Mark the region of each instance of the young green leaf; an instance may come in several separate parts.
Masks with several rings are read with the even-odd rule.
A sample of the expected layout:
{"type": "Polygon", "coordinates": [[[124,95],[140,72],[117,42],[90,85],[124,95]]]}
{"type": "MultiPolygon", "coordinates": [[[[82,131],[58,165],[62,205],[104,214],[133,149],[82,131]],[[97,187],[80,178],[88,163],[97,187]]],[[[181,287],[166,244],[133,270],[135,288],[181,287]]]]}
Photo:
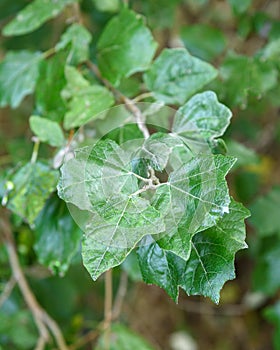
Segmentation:
{"type": "Polygon", "coordinates": [[[82,62],[86,61],[89,57],[89,44],[91,41],[92,37],[89,31],[83,26],[75,23],[68,27],[65,33],[61,36],[60,40],[55,47],[56,51],[61,51],[59,50],[66,49],[70,44],[70,51],[68,57],[68,62],[72,63],[73,65],[77,65],[82,62]]]}
{"type": "Polygon", "coordinates": [[[56,17],[63,9],[67,5],[75,2],[79,0],[35,0],[25,7],[22,11],[18,12],[17,16],[10,22],[5,26],[2,33],[7,36],[17,35],[21,35],[29,33],[35,30],[41,26],[45,22],[50,19],[56,17]]]}
{"type": "Polygon", "coordinates": [[[20,51],[12,51],[7,53],[4,60],[0,64],[0,108],[9,105],[13,108],[15,108],[19,106],[24,97],[32,93],[35,87],[38,74],[38,66],[43,56],[38,52],[20,51]]]}
{"type": "Polygon", "coordinates": [[[183,106],[179,108],[175,116],[172,128],[172,132],[187,139],[194,139],[199,140],[203,139],[208,140],[222,136],[229,125],[232,114],[230,110],[224,105],[219,102],[215,93],[211,91],[207,91],[194,96],[183,106]]]}
{"type": "Polygon", "coordinates": [[[13,190],[10,192],[7,206],[12,211],[23,218],[25,218],[29,224],[33,224],[35,219],[43,208],[47,199],[56,186],[58,178],[58,172],[54,170],[50,169],[50,167],[40,162],[28,163],[19,169],[10,179],[14,186],[13,190]]]}
{"type": "Polygon", "coordinates": [[[153,92],[154,97],[158,100],[163,101],[168,104],[182,104],[196,92],[211,81],[217,76],[217,72],[215,68],[209,64],[197,58],[190,55],[187,50],[179,48],[180,49],[164,49],[158,58],[154,62],[150,69],[145,73],[144,78],[145,83],[148,89],[153,92]]]}
{"type": "Polygon", "coordinates": [[[63,96],[67,102],[68,111],[65,115],[64,120],[64,128],[69,129],[80,126],[91,120],[99,117],[98,114],[112,106],[114,103],[114,99],[112,93],[104,87],[99,85],[92,85],[73,67],[66,67],[65,73],[67,80],[67,85],[63,92],[63,96]]]}
{"type": "Polygon", "coordinates": [[[117,86],[123,77],[128,77],[134,73],[143,71],[148,68],[156,50],[157,45],[153,38],[149,29],[145,26],[143,18],[139,15],[128,9],[124,9],[108,23],[101,35],[97,45],[98,55],[98,65],[103,77],[107,79],[113,84],[117,86]]]}
{"type": "Polygon", "coordinates": [[[31,116],[29,120],[31,130],[32,130],[34,134],[38,137],[40,141],[45,142],[54,147],[60,147],[63,145],[64,141],[64,137],[63,133],[59,124],[55,122],[49,120],[38,116],[31,116]]]}
{"type": "Polygon", "coordinates": [[[82,236],[82,232],[73,220],[65,203],[56,197],[51,197],[47,202],[44,208],[35,221],[35,243],[34,248],[40,263],[50,268],[53,272],[57,272],[61,275],[64,275],[70,264],[72,258],[79,248],[82,236]]]}

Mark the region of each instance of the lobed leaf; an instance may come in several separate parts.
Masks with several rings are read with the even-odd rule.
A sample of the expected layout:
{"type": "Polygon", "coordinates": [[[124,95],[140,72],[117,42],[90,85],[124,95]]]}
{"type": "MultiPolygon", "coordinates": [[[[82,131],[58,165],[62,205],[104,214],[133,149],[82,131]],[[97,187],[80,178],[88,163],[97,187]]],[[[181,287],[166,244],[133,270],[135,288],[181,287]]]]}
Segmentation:
{"type": "Polygon", "coordinates": [[[149,70],[145,73],[144,78],[145,83],[148,89],[153,92],[154,97],[158,100],[163,101],[168,104],[182,104],[195,93],[211,81],[217,76],[217,72],[215,68],[209,64],[195,57],[191,56],[187,50],[179,48],[180,49],[164,49],[158,58],[154,62],[149,70]]]}

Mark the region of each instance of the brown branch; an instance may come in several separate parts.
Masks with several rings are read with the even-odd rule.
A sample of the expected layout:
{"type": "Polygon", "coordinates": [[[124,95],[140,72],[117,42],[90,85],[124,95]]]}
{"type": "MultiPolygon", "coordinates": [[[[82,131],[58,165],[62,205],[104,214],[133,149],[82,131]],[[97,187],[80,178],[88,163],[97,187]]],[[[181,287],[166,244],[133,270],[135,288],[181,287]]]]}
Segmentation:
{"type": "Polygon", "coordinates": [[[118,90],[108,81],[104,78],[102,76],[98,68],[95,64],[88,60],[86,64],[88,67],[95,75],[108,89],[112,91],[117,98],[118,99],[125,104],[126,109],[131,112],[134,116],[137,124],[139,128],[143,134],[145,139],[147,139],[150,135],[149,131],[145,123],[145,118],[142,113],[141,111],[136,104],[135,101],[130,99],[124,95],[118,90]]]}
{"type": "Polygon", "coordinates": [[[105,292],[104,313],[104,321],[105,325],[104,336],[104,344],[105,350],[109,350],[110,348],[110,339],[111,331],[112,311],[113,290],[112,279],[112,269],[109,269],[109,270],[105,272],[105,292]]]}
{"type": "Polygon", "coordinates": [[[10,264],[14,278],[18,285],[25,301],[32,314],[38,329],[40,337],[36,346],[36,350],[43,350],[45,343],[49,341],[50,335],[48,329],[49,328],[52,333],[57,344],[60,350],[68,350],[68,348],[63,337],[62,333],[60,329],[56,323],[39,304],[30,287],[26,279],[22,269],[20,265],[19,259],[16,251],[15,244],[13,236],[9,222],[6,214],[3,209],[4,214],[1,220],[2,233],[8,254],[10,264]]]}

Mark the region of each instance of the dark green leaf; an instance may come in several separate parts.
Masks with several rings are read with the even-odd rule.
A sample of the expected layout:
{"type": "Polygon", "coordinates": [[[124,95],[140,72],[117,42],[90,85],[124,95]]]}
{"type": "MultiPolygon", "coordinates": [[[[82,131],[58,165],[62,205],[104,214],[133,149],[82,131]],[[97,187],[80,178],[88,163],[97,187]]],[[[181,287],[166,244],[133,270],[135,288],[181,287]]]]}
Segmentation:
{"type": "Polygon", "coordinates": [[[192,244],[192,249],[190,257],[186,264],[183,280],[181,280],[181,287],[186,291],[188,295],[201,295],[210,297],[215,303],[219,303],[219,293],[225,282],[235,278],[235,274],[234,259],[236,252],[247,247],[245,240],[245,230],[244,219],[249,216],[249,211],[240,204],[232,201],[230,206],[230,210],[215,226],[197,234],[193,237],[192,244]]]}
{"type": "Polygon", "coordinates": [[[277,301],[273,306],[267,307],[264,311],[264,315],[267,320],[274,325],[275,329],[273,338],[274,350],[280,350],[280,301],[277,301]]]}
{"type": "Polygon", "coordinates": [[[28,163],[17,171],[10,179],[14,186],[13,190],[9,193],[8,208],[18,215],[26,219],[31,224],[32,224],[44,206],[47,199],[56,186],[58,178],[58,172],[54,170],[50,169],[50,167],[42,163],[38,162],[36,163],[28,163]]]}
{"type": "Polygon", "coordinates": [[[73,220],[65,203],[56,197],[52,197],[47,202],[44,208],[35,221],[35,234],[36,236],[34,248],[38,257],[39,262],[49,268],[54,272],[59,272],[60,275],[64,275],[68,268],[72,258],[79,248],[82,236],[82,232],[73,220]]]}
{"type": "Polygon", "coordinates": [[[221,93],[231,105],[238,105],[244,108],[247,106],[247,101],[249,93],[250,93],[260,98],[265,93],[277,85],[277,71],[273,63],[273,62],[263,60],[256,57],[249,57],[230,53],[227,57],[221,67],[221,75],[223,80],[222,93],[221,93]]]}
{"type": "Polygon", "coordinates": [[[31,130],[32,130],[34,134],[38,137],[40,141],[45,142],[51,145],[51,146],[58,147],[62,146],[64,142],[64,136],[62,131],[61,128],[58,123],[49,120],[41,117],[35,116],[31,116],[29,120],[31,130]]]}
{"type": "Polygon", "coordinates": [[[38,67],[39,63],[43,56],[38,52],[34,53],[27,51],[19,51],[17,52],[8,52],[4,60],[0,64],[0,107],[3,107],[9,105],[13,108],[18,107],[24,97],[32,93],[34,90],[36,84],[36,80],[38,76],[38,67]]]}
{"type": "MultiPolygon", "coordinates": [[[[110,334],[110,346],[109,350],[129,350],[133,349],[149,350],[154,350],[145,340],[135,333],[123,325],[119,324],[113,324],[110,334]]],[[[95,350],[104,350],[105,342],[104,337],[101,337],[97,346],[95,350]]]]}
{"type": "Polygon", "coordinates": [[[65,87],[66,81],[64,73],[64,69],[66,60],[66,55],[63,51],[51,57],[47,60],[42,61],[39,66],[39,76],[37,81],[35,93],[36,97],[36,112],[40,115],[58,122],[61,121],[66,110],[65,104],[61,96],[62,89],[65,87]]]}
{"type": "Polygon", "coordinates": [[[149,29],[145,26],[143,18],[139,15],[128,9],[124,9],[121,13],[113,18],[107,25],[102,33],[97,45],[98,53],[98,65],[104,78],[108,79],[112,84],[117,85],[119,84],[121,79],[129,76],[134,73],[143,71],[147,69],[154,55],[157,45],[153,38],[149,29]]]}
{"type": "Polygon", "coordinates": [[[181,37],[184,43],[185,47],[189,50],[191,54],[205,60],[209,61],[213,60],[216,56],[220,55],[224,51],[226,44],[226,40],[223,32],[218,29],[205,24],[197,24],[187,27],[183,27],[181,31],[181,37]],[[200,39],[203,38],[203,40],[200,39]]]}
{"type": "Polygon", "coordinates": [[[158,244],[154,243],[148,246],[142,246],[138,249],[139,263],[144,280],[149,283],[154,283],[165,289],[170,296],[176,301],[178,296],[178,286],[182,287],[189,295],[201,295],[210,297],[214,302],[218,303],[220,290],[226,281],[235,277],[234,268],[234,257],[236,252],[247,247],[245,241],[245,229],[244,220],[250,213],[240,204],[236,203],[232,200],[229,213],[224,215],[216,225],[202,232],[195,234],[191,243],[191,253],[189,259],[185,261],[174,254],[160,248],[158,244]]]}
{"type": "Polygon", "coordinates": [[[264,236],[270,235],[280,231],[280,218],[279,214],[280,200],[280,187],[275,187],[268,193],[264,196],[257,199],[255,203],[250,207],[252,214],[250,221],[259,233],[264,236]]]}
{"type": "Polygon", "coordinates": [[[250,6],[252,2],[252,0],[228,0],[234,12],[238,14],[241,14],[247,11],[250,6]]]}
{"type": "Polygon", "coordinates": [[[18,12],[17,16],[10,22],[5,26],[3,30],[3,34],[7,36],[18,35],[26,34],[31,32],[38,28],[45,22],[50,19],[55,17],[63,10],[66,5],[76,2],[78,0],[35,0],[25,7],[22,11],[18,12]]]}
{"type": "Polygon", "coordinates": [[[215,68],[209,64],[201,60],[190,55],[187,50],[179,48],[180,49],[164,49],[159,57],[155,61],[144,77],[144,79],[148,89],[153,92],[154,96],[157,100],[161,100],[168,104],[182,104],[196,92],[211,81],[217,76],[217,72],[215,68]]]}

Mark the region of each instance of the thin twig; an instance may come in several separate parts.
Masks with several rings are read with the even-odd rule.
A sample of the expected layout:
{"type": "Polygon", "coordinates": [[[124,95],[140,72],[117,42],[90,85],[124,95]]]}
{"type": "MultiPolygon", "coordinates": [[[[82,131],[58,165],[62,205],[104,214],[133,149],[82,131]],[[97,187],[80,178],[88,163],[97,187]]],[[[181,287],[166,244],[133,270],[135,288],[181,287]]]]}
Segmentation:
{"type": "Polygon", "coordinates": [[[104,321],[106,326],[104,333],[104,344],[105,350],[109,350],[110,348],[111,325],[112,317],[112,305],[113,295],[112,274],[112,269],[109,269],[109,270],[105,272],[105,292],[104,313],[104,321]]]}
{"type": "Polygon", "coordinates": [[[119,286],[117,292],[114,303],[112,314],[112,319],[114,320],[118,319],[121,312],[124,300],[127,290],[128,277],[126,272],[124,271],[122,271],[120,278],[119,286]]]}
{"type": "Polygon", "coordinates": [[[43,349],[45,343],[49,340],[50,336],[48,329],[49,328],[53,335],[58,346],[60,350],[68,350],[68,348],[63,337],[62,333],[60,329],[56,323],[47,313],[40,305],[34,295],[26,279],[19,262],[12,233],[8,220],[6,216],[1,220],[1,224],[5,243],[9,258],[10,265],[15,279],[18,285],[26,303],[32,314],[40,335],[37,345],[36,350],[40,350],[43,349]]]}
{"type": "Polygon", "coordinates": [[[133,103],[136,103],[142,101],[142,100],[153,96],[153,93],[151,92],[146,92],[144,93],[143,93],[139,95],[132,99],[133,103]]]}
{"type": "Polygon", "coordinates": [[[15,280],[14,276],[11,276],[11,277],[7,283],[6,283],[3,291],[0,296],[0,308],[9,297],[13,289],[16,284],[16,280],[15,280]]]}
{"type": "Polygon", "coordinates": [[[127,110],[131,112],[134,116],[137,124],[139,128],[143,134],[145,139],[147,139],[150,135],[149,131],[145,123],[145,118],[142,113],[141,111],[136,104],[134,100],[130,99],[124,95],[118,90],[108,81],[104,78],[102,76],[98,68],[95,64],[88,60],[86,64],[88,67],[105,86],[113,92],[120,101],[124,103],[127,110]]]}

